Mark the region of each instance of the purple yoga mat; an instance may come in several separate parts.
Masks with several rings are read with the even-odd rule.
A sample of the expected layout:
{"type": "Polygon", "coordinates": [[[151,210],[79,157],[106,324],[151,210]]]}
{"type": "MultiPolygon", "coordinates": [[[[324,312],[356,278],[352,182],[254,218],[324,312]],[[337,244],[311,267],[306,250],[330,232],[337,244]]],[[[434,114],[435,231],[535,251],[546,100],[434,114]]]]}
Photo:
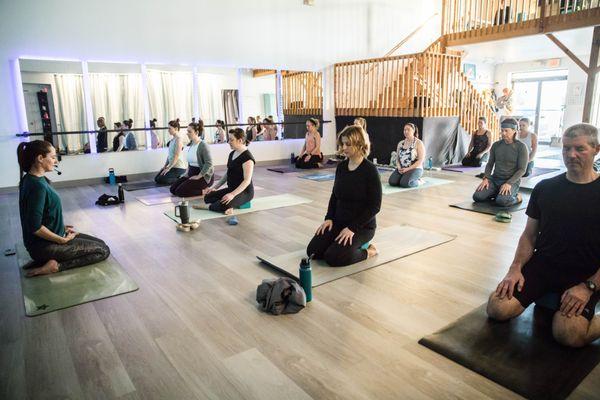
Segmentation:
{"type": "Polygon", "coordinates": [[[463,173],[466,172],[477,171],[481,170],[481,167],[466,167],[459,164],[460,165],[450,165],[442,167],[442,170],[447,171],[463,173]]]}

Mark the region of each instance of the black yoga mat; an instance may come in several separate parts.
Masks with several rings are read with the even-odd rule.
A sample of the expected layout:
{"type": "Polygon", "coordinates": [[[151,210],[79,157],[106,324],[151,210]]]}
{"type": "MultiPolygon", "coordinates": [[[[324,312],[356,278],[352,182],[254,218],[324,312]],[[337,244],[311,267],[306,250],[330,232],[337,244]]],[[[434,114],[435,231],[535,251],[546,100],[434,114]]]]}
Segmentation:
{"type": "Polygon", "coordinates": [[[467,201],[455,204],[452,204],[449,206],[461,209],[485,214],[494,215],[501,211],[515,212],[526,208],[528,204],[529,198],[529,194],[520,193],[524,200],[520,203],[509,207],[499,207],[493,201],[479,202],[467,201]]]}
{"type": "Polygon", "coordinates": [[[311,171],[326,169],[332,168],[336,168],[338,164],[332,163],[325,163],[322,168],[306,169],[301,169],[297,168],[294,166],[283,166],[267,168],[268,172],[269,171],[286,174],[284,173],[293,173],[311,171]]]}
{"type": "Polygon", "coordinates": [[[498,322],[488,319],[485,310],[487,305],[483,305],[437,332],[420,340],[420,344],[469,369],[529,399],[564,399],[572,392],[600,361],[600,342],[578,349],[569,348],[558,344],[552,337],[551,328],[553,311],[540,307],[531,306],[520,316],[508,322],[498,322]]]}
{"type": "Polygon", "coordinates": [[[136,182],[128,183],[123,185],[124,190],[129,191],[133,191],[146,189],[165,186],[169,186],[170,185],[162,184],[158,184],[154,181],[138,181],[140,182],[136,182]]]}

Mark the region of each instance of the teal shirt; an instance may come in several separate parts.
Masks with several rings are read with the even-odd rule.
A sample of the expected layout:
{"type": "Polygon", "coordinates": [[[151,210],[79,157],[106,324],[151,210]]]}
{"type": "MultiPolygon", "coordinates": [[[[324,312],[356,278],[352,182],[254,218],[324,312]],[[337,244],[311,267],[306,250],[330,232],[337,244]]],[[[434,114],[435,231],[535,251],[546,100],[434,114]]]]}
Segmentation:
{"type": "Polygon", "coordinates": [[[45,242],[45,240],[33,234],[43,226],[61,237],[65,235],[65,230],[62,213],[62,207],[60,198],[56,191],[49,184],[45,177],[39,177],[27,174],[22,179],[19,191],[19,206],[22,230],[25,247],[29,249],[32,245],[45,242]]]}

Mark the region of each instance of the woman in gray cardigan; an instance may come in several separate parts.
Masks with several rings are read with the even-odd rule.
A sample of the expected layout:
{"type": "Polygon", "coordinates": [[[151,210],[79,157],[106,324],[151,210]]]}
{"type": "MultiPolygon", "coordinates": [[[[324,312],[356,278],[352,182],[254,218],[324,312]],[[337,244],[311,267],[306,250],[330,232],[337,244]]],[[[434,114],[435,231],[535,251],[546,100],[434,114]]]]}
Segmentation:
{"type": "Polygon", "coordinates": [[[190,143],[187,154],[188,168],[187,173],[170,186],[170,190],[173,195],[181,197],[191,197],[203,195],[205,189],[213,184],[214,180],[214,170],[212,160],[208,146],[202,139],[204,128],[204,124],[201,119],[198,123],[190,123],[187,129],[187,133],[190,143]]]}

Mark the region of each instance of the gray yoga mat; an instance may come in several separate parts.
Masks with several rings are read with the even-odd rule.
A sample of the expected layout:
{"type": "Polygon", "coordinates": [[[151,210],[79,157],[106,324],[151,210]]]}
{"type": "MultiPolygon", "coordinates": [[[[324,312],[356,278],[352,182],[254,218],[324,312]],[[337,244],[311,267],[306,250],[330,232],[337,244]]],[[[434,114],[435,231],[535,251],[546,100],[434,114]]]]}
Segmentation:
{"type": "Polygon", "coordinates": [[[165,184],[164,185],[160,185],[156,183],[156,182],[152,180],[153,181],[144,181],[134,182],[123,184],[123,189],[127,191],[133,191],[146,189],[159,187],[170,186],[165,184]]]}
{"type": "Polygon", "coordinates": [[[420,179],[424,182],[417,187],[407,188],[403,188],[390,185],[386,182],[382,184],[382,193],[385,195],[414,190],[424,189],[427,188],[451,183],[454,181],[444,179],[429,177],[423,177],[420,179]]]}
{"type": "Polygon", "coordinates": [[[137,285],[121,267],[115,258],[111,256],[106,260],[96,264],[68,270],[48,275],[38,276],[29,278],[25,276],[26,270],[21,268],[32,261],[23,244],[18,244],[16,248],[26,315],[35,316],[93,301],[134,291],[138,289],[137,285]]]}
{"type": "Polygon", "coordinates": [[[551,331],[553,311],[537,306],[530,306],[522,315],[508,322],[497,322],[487,318],[485,304],[437,332],[420,340],[420,344],[465,367],[529,399],[565,399],[597,365],[600,361],[600,345],[598,341],[584,348],[576,349],[559,345],[553,338],[551,331]]]}
{"type": "MultiPolygon", "coordinates": [[[[276,208],[293,206],[312,202],[312,200],[290,194],[281,194],[283,195],[278,195],[255,198],[251,201],[251,208],[245,209],[238,209],[234,210],[233,215],[239,215],[257,211],[261,211],[276,208]]],[[[222,213],[206,210],[190,208],[190,221],[197,221],[217,218],[228,217],[228,216],[222,213]]],[[[174,209],[163,213],[168,217],[177,223],[180,223],[180,219],[174,215],[174,209]]]]}
{"type": "MultiPolygon", "coordinates": [[[[314,287],[372,268],[388,263],[395,260],[453,240],[456,237],[440,233],[405,225],[377,229],[374,239],[370,242],[375,245],[379,251],[378,255],[355,264],[343,267],[331,267],[321,260],[311,260],[312,274],[312,283],[314,287]]],[[[276,270],[298,280],[299,265],[301,258],[306,256],[306,248],[294,252],[272,257],[264,255],[257,255],[258,260],[276,270]]]]}
{"type": "Polygon", "coordinates": [[[472,200],[450,205],[452,207],[470,211],[492,215],[496,215],[498,212],[502,211],[515,212],[521,210],[526,209],[529,199],[529,194],[521,193],[523,200],[521,203],[514,205],[510,207],[501,207],[497,206],[494,202],[490,201],[482,202],[473,202],[472,200]]]}

